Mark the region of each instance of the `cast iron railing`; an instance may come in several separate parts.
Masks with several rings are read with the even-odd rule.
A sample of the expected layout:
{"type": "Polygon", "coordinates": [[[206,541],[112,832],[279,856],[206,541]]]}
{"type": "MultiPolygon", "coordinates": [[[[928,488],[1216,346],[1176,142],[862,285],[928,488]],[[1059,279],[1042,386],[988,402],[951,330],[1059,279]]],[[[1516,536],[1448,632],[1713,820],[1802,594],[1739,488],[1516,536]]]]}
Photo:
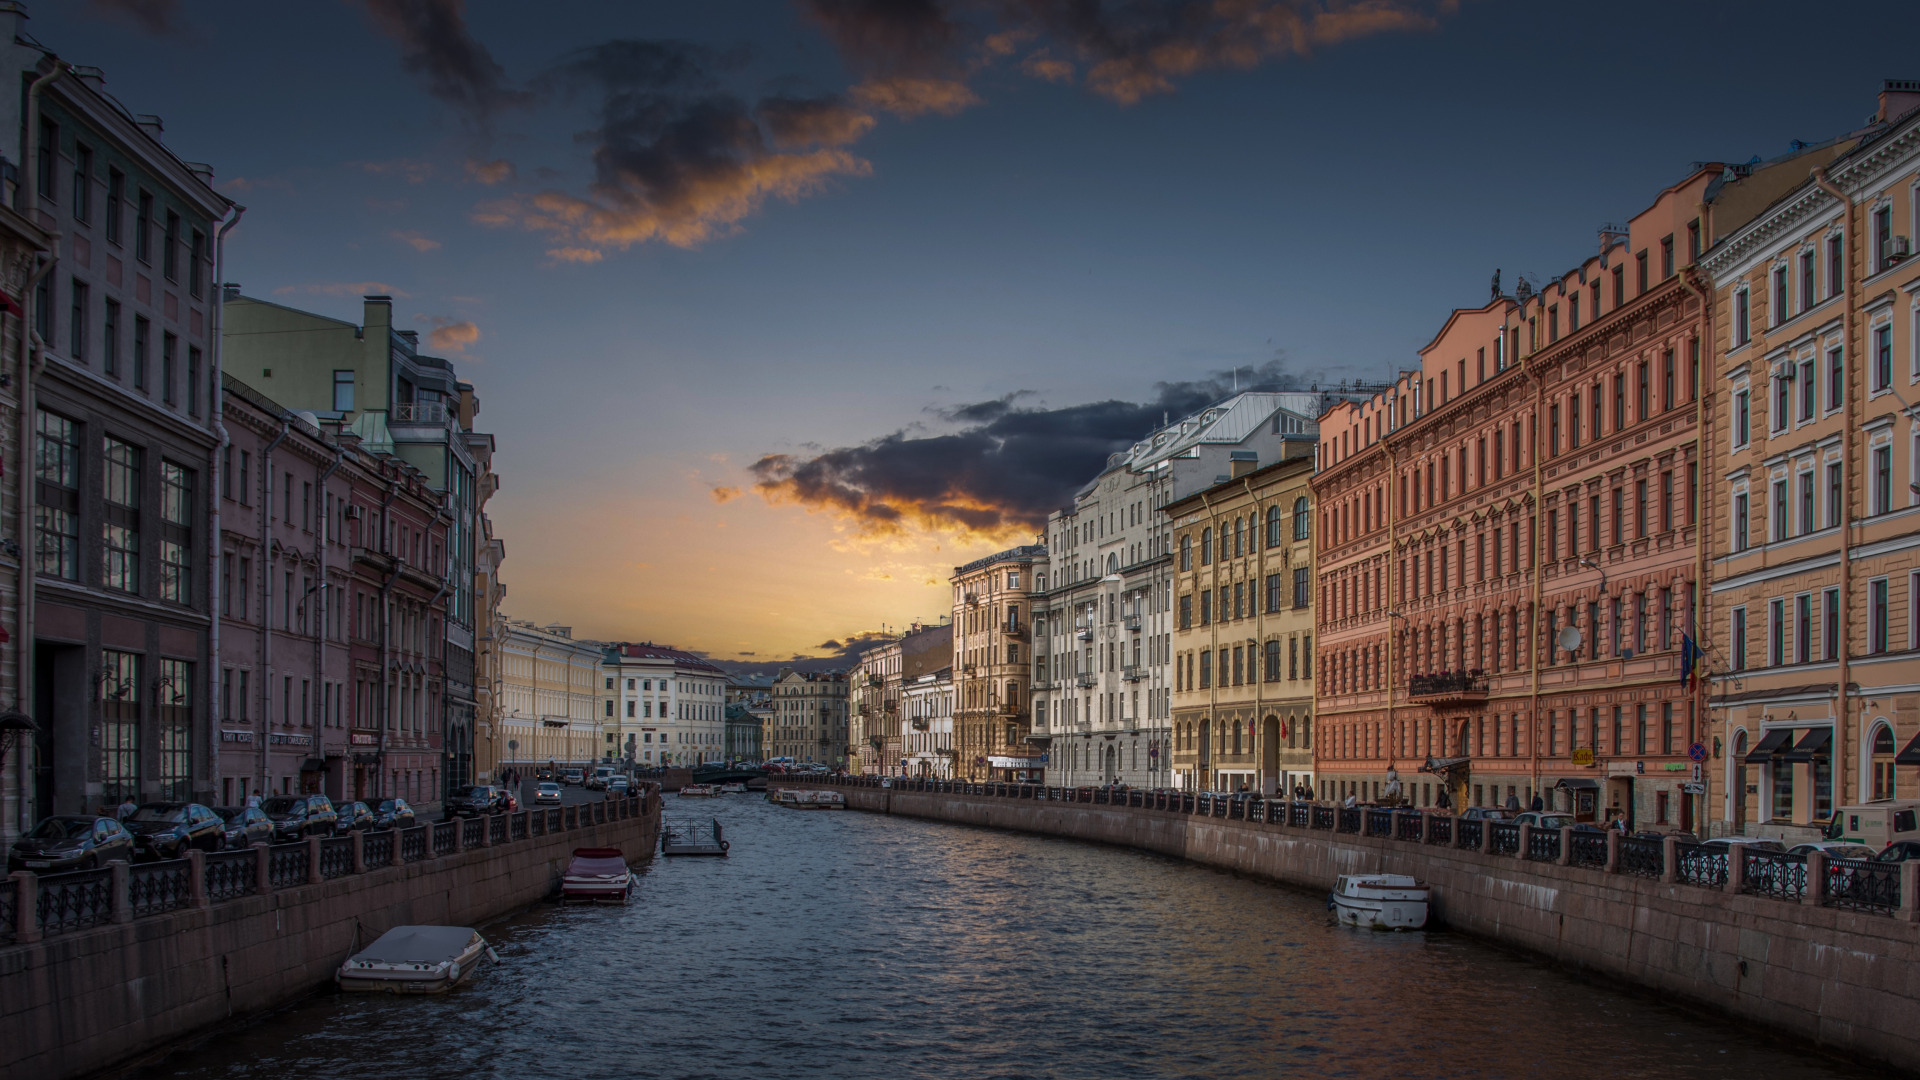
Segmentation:
{"type": "Polygon", "coordinates": [[[320,864],[321,876],[323,880],[331,880],[351,874],[353,870],[353,841],[351,835],[327,838],[321,841],[320,864]]]}
{"type": "Polygon", "coordinates": [[[258,887],[258,856],[252,848],[207,854],[204,865],[204,887],[210,902],[220,902],[254,894],[258,887]]]}
{"type": "Polygon", "coordinates": [[[363,862],[369,869],[392,865],[395,860],[395,834],[391,829],[377,832],[368,832],[363,839],[363,862]]]}
{"type": "Polygon", "coordinates": [[[308,844],[302,841],[269,847],[269,883],[274,889],[290,888],[307,883],[309,878],[308,857],[308,844]]]}
{"type": "Polygon", "coordinates": [[[1361,811],[1357,808],[1343,808],[1339,809],[1337,831],[1341,833],[1359,834],[1361,826],[1361,811]]]}
{"type": "Polygon", "coordinates": [[[1427,827],[1427,843],[1435,845],[1452,845],[1454,838],[1454,819],[1448,816],[1435,815],[1430,818],[1427,827]]]}
{"type": "Polygon", "coordinates": [[[1570,860],[1573,865],[1596,868],[1605,868],[1609,852],[1606,832],[1576,830],[1572,837],[1572,849],[1570,860]]]}
{"type": "Polygon", "coordinates": [[[526,839],[529,835],[529,813],[521,812],[512,815],[509,819],[509,839],[514,840],[526,839]]]}
{"type": "Polygon", "coordinates": [[[1481,819],[1456,819],[1454,829],[1456,846],[1464,849],[1479,850],[1483,843],[1485,822],[1481,819]]]}
{"type": "Polygon", "coordinates": [[[1645,877],[1660,878],[1665,874],[1664,842],[1660,840],[1627,836],[1622,836],[1620,842],[1619,870],[1624,873],[1645,877]]]}
{"type": "Polygon", "coordinates": [[[1487,822],[1486,826],[1490,831],[1490,850],[1492,854],[1512,856],[1519,854],[1519,825],[1513,822],[1499,821],[1487,822]]]}
{"type": "Polygon", "coordinates": [[[1724,890],[1729,875],[1728,852],[1724,845],[1711,846],[1681,842],[1676,844],[1676,880],[1699,886],[1724,890]]]}
{"type": "Polygon", "coordinates": [[[1557,828],[1535,827],[1529,830],[1525,857],[1532,861],[1557,863],[1562,855],[1561,831],[1557,828]]]}
{"type": "Polygon", "coordinates": [[[0,880],[0,943],[11,944],[15,939],[18,922],[18,884],[10,878],[0,880]]]}
{"type": "Polygon", "coordinates": [[[100,868],[45,876],[39,879],[36,915],[42,932],[48,934],[67,932],[111,921],[113,911],[112,868],[100,868]]]}
{"type": "Polygon", "coordinates": [[[1397,839],[1404,841],[1418,843],[1422,841],[1422,831],[1424,816],[1417,812],[1401,812],[1393,815],[1397,822],[1397,839]]]}
{"type": "Polygon", "coordinates": [[[1393,834],[1392,812],[1388,811],[1369,810],[1363,812],[1365,824],[1365,834],[1370,837],[1383,838],[1391,838],[1393,834]]]}
{"type": "Polygon", "coordinates": [[[437,857],[453,853],[459,846],[459,830],[461,822],[451,821],[432,824],[432,855],[437,857]]]}
{"type": "Polygon", "coordinates": [[[1891,914],[1900,908],[1900,863],[1874,860],[1833,859],[1827,862],[1824,903],[1829,906],[1878,914],[1891,914]]]}
{"type": "Polygon", "coordinates": [[[399,844],[400,860],[403,864],[423,860],[428,857],[434,827],[430,825],[419,825],[399,831],[399,844]]]}
{"type": "Polygon", "coordinates": [[[507,823],[504,816],[496,814],[488,817],[488,839],[491,844],[502,844],[508,841],[507,823]]]}
{"type": "Polygon", "coordinates": [[[487,821],[482,818],[477,817],[465,819],[460,822],[462,847],[470,850],[483,846],[487,836],[487,821]]]}
{"type": "Polygon", "coordinates": [[[185,858],[130,866],[128,874],[129,909],[133,917],[138,918],[183,908],[190,903],[192,890],[190,862],[185,858]]]}
{"type": "Polygon", "coordinates": [[[1738,849],[1743,865],[1741,884],[1743,892],[1798,903],[1804,902],[1807,885],[1807,868],[1805,856],[1776,851],[1755,849],[1748,845],[1740,845],[1738,849]]]}

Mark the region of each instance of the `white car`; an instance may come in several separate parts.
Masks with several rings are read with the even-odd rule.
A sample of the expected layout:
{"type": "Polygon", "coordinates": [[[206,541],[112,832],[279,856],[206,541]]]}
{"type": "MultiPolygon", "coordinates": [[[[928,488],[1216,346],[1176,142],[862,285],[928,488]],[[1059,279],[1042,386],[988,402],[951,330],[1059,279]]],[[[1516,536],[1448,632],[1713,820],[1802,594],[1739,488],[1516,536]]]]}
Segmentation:
{"type": "Polygon", "coordinates": [[[552,781],[543,781],[538,784],[534,798],[535,804],[548,804],[559,805],[562,801],[562,789],[560,784],[552,781]]]}

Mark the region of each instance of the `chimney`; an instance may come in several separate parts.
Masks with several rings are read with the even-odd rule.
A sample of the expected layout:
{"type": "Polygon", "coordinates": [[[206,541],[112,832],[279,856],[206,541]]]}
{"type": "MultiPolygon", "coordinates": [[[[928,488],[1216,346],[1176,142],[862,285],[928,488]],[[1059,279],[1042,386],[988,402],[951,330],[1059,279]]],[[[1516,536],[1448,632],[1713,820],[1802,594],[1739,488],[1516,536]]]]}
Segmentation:
{"type": "Polygon", "coordinates": [[[73,74],[97,93],[104,93],[104,72],[98,66],[82,65],[75,65],[72,70],[73,74]]]}
{"type": "Polygon", "coordinates": [[[392,297],[385,295],[372,294],[363,296],[363,325],[368,328],[378,327],[383,332],[391,328],[392,320],[392,297]]]}
{"type": "Polygon", "coordinates": [[[1888,79],[1883,81],[1883,87],[1878,96],[1879,106],[1875,118],[1882,122],[1890,122],[1903,116],[1920,104],[1920,79],[1888,79]]]}
{"type": "Polygon", "coordinates": [[[1229,458],[1232,478],[1239,478],[1259,469],[1258,453],[1252,451],[1230,451],[1229,458]]]}
{"type": "Polygon", "coordinates": [[[135,114],[136,124],[157,141],[161,140],[164,129],[162,118],[154,114],[135,114]]]}
{"type": "Polygon", "coordinates": [[[240,283],[227,282],[222,285],[224,301],[233,301],[239,299],[242,295],[240,283]]]}

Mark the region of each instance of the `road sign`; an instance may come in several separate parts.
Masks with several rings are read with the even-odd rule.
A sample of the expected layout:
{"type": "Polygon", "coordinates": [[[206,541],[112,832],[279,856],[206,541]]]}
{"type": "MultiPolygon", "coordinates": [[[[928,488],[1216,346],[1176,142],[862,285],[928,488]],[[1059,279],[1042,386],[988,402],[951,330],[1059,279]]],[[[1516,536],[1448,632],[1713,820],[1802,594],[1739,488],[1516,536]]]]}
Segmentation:
{"type": "Polygon", "coordinates": [[[1695,742],[1689,747],[1688,754],[1689,758],[1694,762],[1699,763],[1707,760],[1708,754],[1707,749],[1703,743],[1695,742]]]}

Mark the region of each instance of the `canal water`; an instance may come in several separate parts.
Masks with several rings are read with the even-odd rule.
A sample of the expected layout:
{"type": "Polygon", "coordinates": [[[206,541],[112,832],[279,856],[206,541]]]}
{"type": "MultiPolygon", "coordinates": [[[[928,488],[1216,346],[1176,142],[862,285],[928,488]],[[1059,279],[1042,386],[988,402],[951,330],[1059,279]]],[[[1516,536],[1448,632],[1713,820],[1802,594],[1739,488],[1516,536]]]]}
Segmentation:
{"type": "Polygon", "coordinates": [[[1163,858],[1074,842],[859,813],[785,811],[752,794],[709,800],[667,798],[668,819],[720,819],[732,844],[729,859],[656,859],[644,870],[635,903],[627,908],[540,908],[485,929],[504,960],[449,997],[401,998],[327,994],[175,1053],[140,1075],[197,1080],[220,1078],[490,1078],[1070,1077],[1527,1078],[1586,1076],[1672,1080],[1794,1080],[1877,1075],[1742,1028],[1445,933],[1380,934],[1330,927],[1321,898],[1163,858]]]}

